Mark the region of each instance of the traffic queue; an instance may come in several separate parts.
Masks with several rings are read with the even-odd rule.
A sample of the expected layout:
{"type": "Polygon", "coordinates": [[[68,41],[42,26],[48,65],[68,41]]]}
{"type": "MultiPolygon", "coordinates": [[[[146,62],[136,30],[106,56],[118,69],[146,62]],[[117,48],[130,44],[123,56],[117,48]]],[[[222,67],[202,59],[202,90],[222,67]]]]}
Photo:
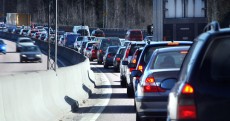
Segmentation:
{"type": "Polygon", "coordinates": [[[76,33],[72,32],[60,34],[58,44],[73,49],[89,58],[90,61],[94,61],[102,65],[106,69],[112,69],[116,72],[120,72],[120,86],[127,89],[127,97],[134,99],[134,107],[136,111],[136,120],[165,118],[169,121],[174,120],[224,120],[228,119],[228,113],[225,109],[230,107],[230,92],[229,88],[230,84],[230,77],[229,73],[230,67],[230,51],[227,50],[230,46],[230,28],[220,29],[218,22],[212,22],[206,27],[204,32],[194,40],[190,41],[160,41],[144,40],[142,31],[136,29],[128,30],[124,38],[112,37],[105,37],[104,32],[98,29],[98,32],[93,31],[94,36],[90,36],[89,31],[86,29],[76,33]]]}

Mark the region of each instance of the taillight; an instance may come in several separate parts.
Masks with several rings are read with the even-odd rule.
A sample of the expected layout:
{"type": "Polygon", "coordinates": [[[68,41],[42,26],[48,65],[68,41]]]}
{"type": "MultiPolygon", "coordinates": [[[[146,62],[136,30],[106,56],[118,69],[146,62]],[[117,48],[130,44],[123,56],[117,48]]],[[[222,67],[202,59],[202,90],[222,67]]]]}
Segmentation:
{"type": "Polygon", "coordinates": [[[143,66],[141,65],[139,65],[137,69],[141,71],[142,73],[143,71],[143,66]]]}
{"type": "Polygon", "coordinates": [[[143,87],[144,91],[145,92],[165,92],[165,90],[155,84],[155,79],[152,77],[147,77],[145,81],[144,88],[143,87]]]}
{"type": "Polygon", "coordinates": [[[107,58],[111,58],[112,56],[113,55],[109,54],[108,53],[107,58]]]}
{"type": "Polygon", "coordinates": [[[120,61],[120,58],[116,58],[116,61],[120,61]]]}
{"type": "Polygon", "coordinates": [[[93,50],[92,49],[92,53],[95,53],[97,51],[93,50]]]}
{"type": "Polygon", "coordinates": [[[182,89],[181,94],[179,97],[178,101],[178,105],[177,114],[178,119],[196,119],[197,116],[196,109],[193,96],[194,96],[194,91],[193,87],[189,84],[185,84],[182,89]]]}
{"type": "Polygon", "coordinates": [[[130,72],[131,72],[136,69],[134,68],[129,68],[130,72]]]}
{"type": "Polygon", "coordinates": [[[101,53],[104,51],[100,50],[98,51],[101,53]]]}

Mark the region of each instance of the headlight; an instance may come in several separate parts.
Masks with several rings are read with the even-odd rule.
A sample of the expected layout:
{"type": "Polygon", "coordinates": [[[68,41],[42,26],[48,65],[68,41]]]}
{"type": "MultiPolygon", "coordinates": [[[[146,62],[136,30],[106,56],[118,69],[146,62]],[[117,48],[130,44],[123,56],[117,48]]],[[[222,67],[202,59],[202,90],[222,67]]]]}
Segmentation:
{"type": "Polygon", "coordinates": [[[1,49],[4,50],[7,48],[4,46],[2,46],[1,49]]]}
{"type": "Polygon", "coordinates": [[[23,54],[24,55],[20,55],[23,57],[27,57],[27,56],[23,54]]]}
{"type": "Polygon", "coordinates": [[[41,57],[41,54],[36,54],[36,57],[41,57]]]}

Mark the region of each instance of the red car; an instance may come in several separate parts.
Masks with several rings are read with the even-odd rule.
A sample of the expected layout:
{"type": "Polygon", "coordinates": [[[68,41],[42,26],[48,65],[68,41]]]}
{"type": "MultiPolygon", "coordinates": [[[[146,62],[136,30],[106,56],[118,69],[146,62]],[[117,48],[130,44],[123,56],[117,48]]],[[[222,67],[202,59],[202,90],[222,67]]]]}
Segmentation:
{"type": "Polygon", "coordinates": [[[87,55],[87,57],[88,57],[90,61],[94,61],[92,60],[97,59],[98,43],[94,44],[93,44],[90,51],[87,55]]]}
{"type": "Polygon", "coordinates": [[[141,30],[135,29],[131,29],[127,31],[125,37],[126,40],[133,41],[143,41],[143,34],[141,30]]]}

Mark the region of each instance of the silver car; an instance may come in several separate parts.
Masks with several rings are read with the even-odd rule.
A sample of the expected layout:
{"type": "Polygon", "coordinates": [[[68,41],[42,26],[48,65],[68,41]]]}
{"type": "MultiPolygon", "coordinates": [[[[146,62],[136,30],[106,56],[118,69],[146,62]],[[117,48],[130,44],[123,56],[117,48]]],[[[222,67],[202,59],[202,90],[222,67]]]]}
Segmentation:
{"type": "Polygon", "coordinates": [[[189,48],[189,46],[183,46],[179,47],[172,47],[156,49],[153,53],[150,60],[147,65],[145,70],[143,73],[139,70],[133,70],[131,74],[131,76],[136,77],[140,77],[140,82],[133,82],[134,85],[136,90],[135,95],[136,117],[136,121],[140,120],[144,118],[154,118],[152,119],[161,118],[166,118],[167,116],[167,111],[168,95],[171,89],[174,85],[176,82],[180,69],[182,63],[187,52],[189,48]]]}

